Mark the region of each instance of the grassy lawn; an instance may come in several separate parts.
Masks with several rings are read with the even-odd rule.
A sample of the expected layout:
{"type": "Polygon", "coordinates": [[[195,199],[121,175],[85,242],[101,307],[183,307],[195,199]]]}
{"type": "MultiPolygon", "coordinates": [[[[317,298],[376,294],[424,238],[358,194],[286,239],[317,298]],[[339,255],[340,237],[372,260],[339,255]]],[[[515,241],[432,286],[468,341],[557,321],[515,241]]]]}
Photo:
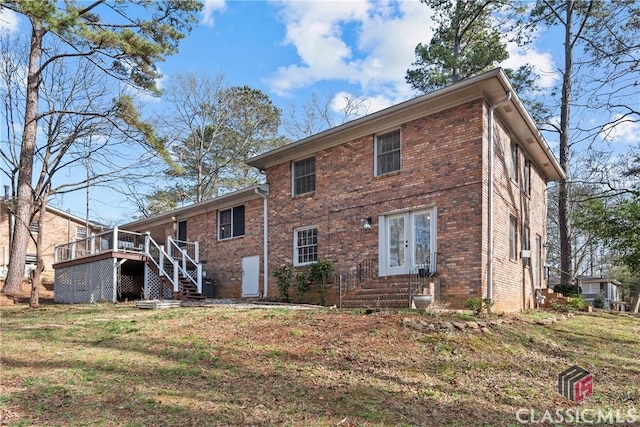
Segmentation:
{"type": "Polygon", "coordinates": [[[138,310],[132,305],[48,305],[33,311],[22,306],[0,307],[1,344],[0,411],[3,425],[74,426],[200,426],[219,425],[372,426],[385,425],[519,426],[516,414],[530,422],[530,407],[536,421],[547,411],[565,410],[618,411],[630,422],[629,413],[637,414],[636,425],[640,425],[640,318],[606,313],[580,314],[549,325],[533,325],[535,318],[557,316],[551,313],[516,316],[513,322],[492,326],[487,333],[479,330],[447,331],[418,330],[404,325],[406,318],[437,324],[448,319],[441,315],[384,312],[369,314],[331,310],[243,309],[221,306],[164,310],[138,310]],[[593,394],[577,405],[556,393],[557,374],[576,363],[594,375],[593,394]]]}

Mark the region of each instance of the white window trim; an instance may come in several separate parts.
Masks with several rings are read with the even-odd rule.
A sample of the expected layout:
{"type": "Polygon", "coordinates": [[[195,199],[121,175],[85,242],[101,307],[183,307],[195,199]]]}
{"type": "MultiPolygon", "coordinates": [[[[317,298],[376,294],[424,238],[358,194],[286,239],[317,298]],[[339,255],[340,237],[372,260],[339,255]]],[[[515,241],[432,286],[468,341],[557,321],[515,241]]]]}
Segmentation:
{"type": "Polygon", "coordinates": [[[414,221],[411,219],[413,214],[417,214],[430,211],[431,215],[430,256],[430,265],[435,266],[436,260],[433,255],[437,252],[437,207],[433,205],[424,206],[393,211],[380,214],[378,218],[378,240],[379,244],[378,253],[379,260],[378,264],[379,276],[383,277],[388,276],[409,274],[411,270],[417,266],[413,257],[413,249],[410,244],[405,255],[407,260],[406,265],[402,267],[387,268],[388,260],[388,255],[387,250],[388,246],[387,235],[387,219],[398,217],[404,215],[406,220],[405,231],[405,241],[409,240],[408,237],[414,233],[414,221]]]}
{"type": "MultiPolygon", "coordinates": [[[[296,228],[293,231],[293,266],[303,266],[313,264],[317,262],[317,261],[302,262],[298,262],[298,247],[297,243],[298,239],[298,232],[312,229],[316,229],[316,233],[318,234],[318,228],[316,225],[308,226],[296,228]]],[[[316,243],[316,247],[319,247],[319,243],[316,243]]]]}
{"type": "Polygon", "coordinates": [[[395,128],[375,133],[374,136],[374,176],[383,176],[397,172],[402,171],[402,132],[401,128],[395,128]],[[399,150],[400,152],[400,162],[399,169],[389,172],[383,173],[379,173],[378,168],[378,135],[384,135],[398,131],[399,132],[400,144],[399,150]]]}

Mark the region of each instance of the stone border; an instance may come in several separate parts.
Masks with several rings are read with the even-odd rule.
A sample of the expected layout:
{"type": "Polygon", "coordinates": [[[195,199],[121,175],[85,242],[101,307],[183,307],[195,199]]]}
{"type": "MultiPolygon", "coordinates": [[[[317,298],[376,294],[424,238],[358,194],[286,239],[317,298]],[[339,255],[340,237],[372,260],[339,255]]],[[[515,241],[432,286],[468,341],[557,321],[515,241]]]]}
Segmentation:
{"type": "Polygon", "coordinates": [[[492,328],[497,327],[503,324],[511,324],[519,322],[540,325],[549,325],[574,316],[573,312],[557,316],[536,320],[516,317],[512,318],[501,318],[471,321],[435,320],[428,321],[421,318],[413,318],[405,317],[402,322],[403,326],[412,329],[425,332],[432,332],[463,331],[468,330],[486,333],[490,333],[492,328]]]}

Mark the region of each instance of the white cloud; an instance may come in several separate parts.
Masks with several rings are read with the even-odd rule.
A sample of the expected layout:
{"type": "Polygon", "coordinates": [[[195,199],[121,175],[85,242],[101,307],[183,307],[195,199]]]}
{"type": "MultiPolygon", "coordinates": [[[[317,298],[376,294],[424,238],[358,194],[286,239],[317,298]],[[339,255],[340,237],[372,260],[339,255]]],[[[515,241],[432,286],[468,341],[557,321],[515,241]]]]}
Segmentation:
{"type": "Polygon", "coordinates": [[[540,77],[538,84],[543,88],[550,88],[557,84],[559,78],[554,64],[553,55],[549,52],[544,52],[537,50],[533,44],[529,46],[526,50],[519,48],[515,42],[509,42],[507,45],[507,50],[509,53],[509,58],[501,65],[506,68],[510,68],[515,70],[524,65],[530,64],[540,77]]]}
{"type": "Polygon", "coordinates": [[[18,15],[14,12],[8,9],[4,8],[0,8],[0,31],[14,32],[18,31],[19,21],[18,15]]]}
{"type": "Polygon", "coordinates": [[[214,23],[214,16],[213,16],[216,11],[223,11],[226,6],[225,0],[204,0],[203,8],[201,12],[202,16],[201,23],[209,27],[213,27],[214,23]]]}
{"type": "Polygon", "coordinates": [[[285,96],[296,90],[324,80],[343,80],[360,87],[362,94],[376,100],[372,105],[389,105],[411,97],[413,93],[405,78],[406,71],[414,60],[414,48],[420,42],[427,42],[431,35],[430,10],[419,2],[386,2],[358,0],[346,2],[291,2],[277,3],[281,10],[281,17],[286,27],[286,35],[283,44],[295,46],[299,59],[297,63],[281,67],[267,81],[275,93],[285,96]]]}
{"type": "Polygon", "coordinates": [[[606,126],[600,136],[605,140],[610,142],[626,144],[630,145],[636,143],[640,143],[640,123],[626,119],[620,114],[618,113],[613,116],[611,124],[606,126]]]}

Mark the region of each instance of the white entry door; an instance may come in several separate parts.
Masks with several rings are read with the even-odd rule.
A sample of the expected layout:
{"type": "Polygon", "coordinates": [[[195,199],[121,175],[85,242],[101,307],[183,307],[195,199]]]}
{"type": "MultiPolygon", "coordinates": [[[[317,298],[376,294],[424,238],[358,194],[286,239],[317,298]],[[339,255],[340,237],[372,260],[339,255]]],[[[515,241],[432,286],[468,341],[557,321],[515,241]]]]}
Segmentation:
{"type": "Polygon", "coordinates": [[[435,272],[433,262],[433,253],[436,249],[436,222],[435,207],[425,209],[406,211],[380,216],[379,243],[380,255],[379,272],[380,276],[407,274],[421,266],[427,265],[432,266],[430,270],[435,272]]]}
{"type": "Polygon", "coordinates": [[[242,258],[242,297],[255,297],[259,296],[259,285],[260,263],[260,256],[249,256],[242,258]]]}

